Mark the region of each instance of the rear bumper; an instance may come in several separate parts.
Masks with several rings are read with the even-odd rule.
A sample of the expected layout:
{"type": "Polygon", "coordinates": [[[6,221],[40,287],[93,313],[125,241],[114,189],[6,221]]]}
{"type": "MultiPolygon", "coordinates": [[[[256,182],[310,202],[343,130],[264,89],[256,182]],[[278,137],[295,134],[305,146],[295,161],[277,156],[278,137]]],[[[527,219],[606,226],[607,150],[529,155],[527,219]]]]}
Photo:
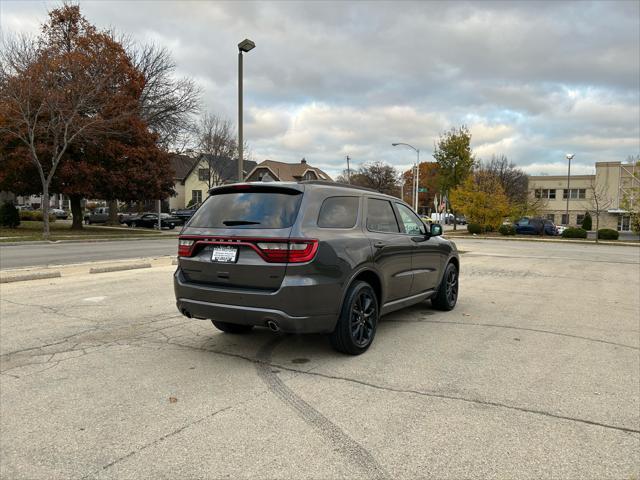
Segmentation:
{"type": "Polygon", "coordinates": [[[257,292],[253,290],[228,289],[185,282],[179,268],[174,275],[174,288],[176,296],[176,306],[183,315],[203,319],[209,319],[243,325],[266,326],[268,321],[274,321],[284,333],[328,333],[333,331],[338,317],[323,301],[325,308],[319,310],[309,303],[312,287],[308,286],[283,287],[273,292],[257,292]],[[308,315],[293,314],[286,306],[296,306],[301,299],[307,299],[308,315]]]}

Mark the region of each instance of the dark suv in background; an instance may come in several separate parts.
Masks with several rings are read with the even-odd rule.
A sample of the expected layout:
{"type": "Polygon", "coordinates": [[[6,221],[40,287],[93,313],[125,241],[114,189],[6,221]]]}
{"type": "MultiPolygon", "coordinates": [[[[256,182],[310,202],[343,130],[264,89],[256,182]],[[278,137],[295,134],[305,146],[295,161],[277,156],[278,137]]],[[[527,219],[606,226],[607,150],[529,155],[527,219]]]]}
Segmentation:
{"type": "Polygon", "coordinates": [[[265,326],[274,331],[305,333],[329,333],[332,346],[343,353],[360,354],[372,344],[380,316],[430,298],[434,307],[443,310],[453,310],[458,296],[459,258],[455,244],[441,237],[442,227],[434,223],[429,230],[408,205],[396,198],[365,189],[327,182],[312,181],[296,183],[244,183],[212,188],[210,195],[184,228],[179,238],[178,267],[173,278],[178,308],[185,316],[212,320],[217,329],[232,333],[248,332],[255,326],[265,326]]]}

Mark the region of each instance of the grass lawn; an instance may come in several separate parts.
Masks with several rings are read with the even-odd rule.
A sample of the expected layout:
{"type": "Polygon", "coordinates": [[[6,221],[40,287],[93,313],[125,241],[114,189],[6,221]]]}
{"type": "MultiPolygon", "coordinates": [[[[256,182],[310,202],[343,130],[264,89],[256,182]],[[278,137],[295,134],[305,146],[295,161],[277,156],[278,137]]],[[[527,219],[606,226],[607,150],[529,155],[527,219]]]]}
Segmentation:
{"type": "MultiPolygon", "coordinates": [[[[109,228],[89,226],[84,226],[82,230],[70,230],[71,223],[65,222],[54,222],[50,224],[50,240],[91,239],[115,239],[136,237],[143,236],[157,236],[162,234],[154,230],[148,229],[133,229],[126,227],[115,227],[109,228]]],[[[30,241],[37,240],[42,240],[42,232],[43,224],[39,221],[22,221],[19,227],[13,229],[2,227],[0,229],[0,242],[30,241]]]]}

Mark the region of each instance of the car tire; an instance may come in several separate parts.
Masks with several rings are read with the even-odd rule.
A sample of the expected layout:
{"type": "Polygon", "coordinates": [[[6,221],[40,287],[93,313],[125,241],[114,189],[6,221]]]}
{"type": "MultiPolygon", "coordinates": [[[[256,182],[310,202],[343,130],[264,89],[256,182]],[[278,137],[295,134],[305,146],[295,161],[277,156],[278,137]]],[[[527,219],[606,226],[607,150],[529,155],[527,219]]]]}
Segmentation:
{"type": "Polygon", "coordinates": [[[253,325],[243,325],[230,323],[212,320],[213,325],[218,329],[226,333],[235,334],[244,334],[248,333],[253,329],[253,325]]]}
{"type": "Polygon", "coordinates": [[[459,291],[459,281],[458,270],[454,263],[449,263],[446,268],[436,295],[431,300],[432,306],[438,310],[449,311],[453,309],[456,305],[459,291]]]}
{"type": "Polygon", "coordinates": [[[169,223],[169,229],[171,230],[175,229],[175,224],[171,223],[170,225],[169,223]]]}
{"type": "Polygon", "coordinates": [[[379,316],[378,299],[373,289],[367,282],[358,281],[349,286],[335,329],[330,335],[330,343],[334,349],[345,354],[356,355],[364,353],[372,343],[376,333],[379,316]]]}

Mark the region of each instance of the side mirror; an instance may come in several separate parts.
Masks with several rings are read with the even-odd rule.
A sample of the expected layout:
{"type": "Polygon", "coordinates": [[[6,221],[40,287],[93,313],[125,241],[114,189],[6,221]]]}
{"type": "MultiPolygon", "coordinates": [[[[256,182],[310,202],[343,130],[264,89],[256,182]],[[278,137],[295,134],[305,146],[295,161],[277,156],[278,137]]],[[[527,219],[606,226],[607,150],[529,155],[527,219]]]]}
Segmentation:
{"type": "Polygon", "coordinates": [[[442,226],[441,224],[433,223],[430,227],[430,235],[433,236],[439,236],[443,234],[442,226]]]}

